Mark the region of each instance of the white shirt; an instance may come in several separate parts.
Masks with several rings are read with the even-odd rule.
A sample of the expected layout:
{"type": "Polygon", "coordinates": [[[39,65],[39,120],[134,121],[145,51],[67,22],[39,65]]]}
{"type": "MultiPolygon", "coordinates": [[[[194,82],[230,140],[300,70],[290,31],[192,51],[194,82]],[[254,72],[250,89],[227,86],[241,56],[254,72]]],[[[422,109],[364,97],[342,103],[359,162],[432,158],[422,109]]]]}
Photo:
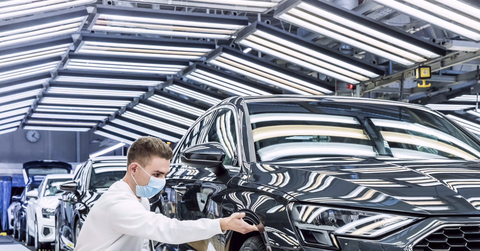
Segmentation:
{"type": "Polygon", "coordinates": [[[208,239],[217,234],[221,234],[220,219],[203,219],[192,221],[180,221],[175,219],[171,219],[161,214],[157,214],[149,211],[149,205],[148,201],[145,197],[140,201],[135,195],[127,183],[122,180],[113,184],[101,197],[95,204],[90,211],[82,228],[76,244],[75,251],[116,251],[120,250],[137,251],[142,250],[142,246],[144,239],[148,239],[170,244],[179,244],[208,239]]]}

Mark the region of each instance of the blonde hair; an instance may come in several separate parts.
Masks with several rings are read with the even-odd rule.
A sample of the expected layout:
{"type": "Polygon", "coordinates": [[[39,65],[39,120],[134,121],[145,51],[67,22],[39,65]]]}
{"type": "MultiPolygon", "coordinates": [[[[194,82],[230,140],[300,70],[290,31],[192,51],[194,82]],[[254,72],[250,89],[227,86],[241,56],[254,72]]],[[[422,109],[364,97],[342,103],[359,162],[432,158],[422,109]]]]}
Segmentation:
{"type": "Polygon", "coordinates": [[[151,160],[154,156],[166,159],[171,160],[173,156],[172,150],[169,145],[168,145],[158,138],[150,136],[145,136],[139,138],[132,144],[128,150],[127,155],[127,168],[131,163],[135,162],[139,163],[143,167],[144,167],[150,164],[151,160]]]}

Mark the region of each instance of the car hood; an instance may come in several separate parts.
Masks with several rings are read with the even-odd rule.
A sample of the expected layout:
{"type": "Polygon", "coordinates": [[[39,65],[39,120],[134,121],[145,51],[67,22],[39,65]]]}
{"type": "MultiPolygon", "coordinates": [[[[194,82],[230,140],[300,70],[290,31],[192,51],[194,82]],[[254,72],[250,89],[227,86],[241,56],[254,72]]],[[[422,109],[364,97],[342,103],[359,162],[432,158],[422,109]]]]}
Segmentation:
{"type": "Polygon", "coordinates": [[[298,201],[368,209],[383,210],[434,215],[480,215],[480,164],[476,162],[452,161],[383,161],[376,159],[364,159],[352,158],[325,161],[310,163],[283,163],[257,164],[253,175],[262,184],[266,184],[292,196],[298,201]]]}
{"type": "Polygon", "coordinates": [[[43,197],[37,200],[37,203],[40,208],[46,208],[55,209],[59,201],[60,196],[46,196],[48,197],[43,197]]]}

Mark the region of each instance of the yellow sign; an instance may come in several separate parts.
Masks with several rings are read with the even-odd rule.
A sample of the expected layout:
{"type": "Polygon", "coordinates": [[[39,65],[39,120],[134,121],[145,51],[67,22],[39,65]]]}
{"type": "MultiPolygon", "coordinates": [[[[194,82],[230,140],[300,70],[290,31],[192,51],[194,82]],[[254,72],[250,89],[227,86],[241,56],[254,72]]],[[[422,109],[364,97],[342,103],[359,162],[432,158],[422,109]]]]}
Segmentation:
{"type": "Polygon", "coordinates": [[[416,69],[416,78],[419,79],[427,79],[431,78],[431,67],[429,66],[420,66],[420,67],[416,69]]]}
{"type": "Polygon", "coordinates": [[[426,88],[431,87],[431,83],[429,83],[427,84],[425,79],[422,79],[422,83],[417,83],[417,86],[420,88],[426,88]]]}

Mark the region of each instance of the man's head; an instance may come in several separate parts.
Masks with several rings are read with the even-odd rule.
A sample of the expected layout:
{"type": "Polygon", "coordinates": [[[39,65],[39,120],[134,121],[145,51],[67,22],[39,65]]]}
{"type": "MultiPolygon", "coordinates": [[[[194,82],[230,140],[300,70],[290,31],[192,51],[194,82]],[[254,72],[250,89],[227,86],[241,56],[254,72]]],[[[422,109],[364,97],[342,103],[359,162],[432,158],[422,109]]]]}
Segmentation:
{"type": "Polygon", "coordinates": [[[172,157],[172,150],[168,145],[158,138],[149,136],[139,138],[132,144],[127,153],[127,164],[128,168],[127,173],[128,176],[134,176],[138,184],[142,186],[147,184],[150,178],[148,175],[158,178],[165,178],[165,176],[169,171],[170,160],[172,157]],[[143,168],[147,173],[140,169],[143,168]]]}

